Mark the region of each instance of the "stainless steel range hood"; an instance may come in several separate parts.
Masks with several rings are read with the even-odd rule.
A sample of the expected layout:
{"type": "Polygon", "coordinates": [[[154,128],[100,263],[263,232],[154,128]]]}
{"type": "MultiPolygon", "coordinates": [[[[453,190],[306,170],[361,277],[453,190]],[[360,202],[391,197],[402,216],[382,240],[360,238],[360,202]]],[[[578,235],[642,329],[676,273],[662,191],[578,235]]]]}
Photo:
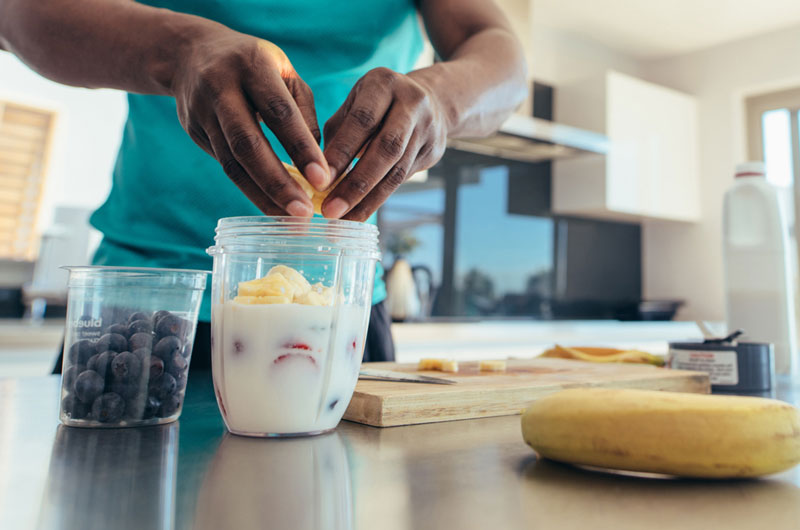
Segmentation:
{"type": "Polygon", "coordinates": [[[505,121],[498,132],[486,138],[465,138],[448,140],[448,148],[460,151],[526,162],[536,162],[576,156],[589,153],[606,154],[610,145],[606,135],[519,114],[514,114],[505,121]]]}

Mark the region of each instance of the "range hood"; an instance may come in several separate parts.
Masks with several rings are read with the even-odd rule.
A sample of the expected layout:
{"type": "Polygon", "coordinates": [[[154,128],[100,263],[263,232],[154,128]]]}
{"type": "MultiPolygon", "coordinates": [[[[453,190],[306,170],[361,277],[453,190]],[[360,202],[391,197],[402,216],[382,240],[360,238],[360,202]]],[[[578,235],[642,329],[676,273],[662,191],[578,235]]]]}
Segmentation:
{"type": "Polygon", "coordinates": [[[486,138],[465,138],[448,140],[448,149],[526,162],[538,162],[576,156],[589,153],[598,154],[607,154],[609,146],[609,140],[605,135],[521,114],[514,114],[503,123],[498,132],[486,138]]]}

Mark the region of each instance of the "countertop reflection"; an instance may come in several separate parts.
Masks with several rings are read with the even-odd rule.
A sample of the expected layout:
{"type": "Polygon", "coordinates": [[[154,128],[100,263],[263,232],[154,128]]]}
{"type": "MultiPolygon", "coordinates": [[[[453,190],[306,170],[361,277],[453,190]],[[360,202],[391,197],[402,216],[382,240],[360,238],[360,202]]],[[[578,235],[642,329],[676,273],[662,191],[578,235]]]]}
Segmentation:
{"type": "MultiPolygon", "coordinates": [[[[0,381],[0,528],[93,528],[182,529],[261,528],[302,530],[527,528],[702,529],[793,529],[800,528],[800,473],[797,469],[765,479],[721,482],[646,478],[589,471],[538,460],[522,441],[517,416],[381,429],[343,422],[334,433],[320,437],[282,440],[249,439],[227,434],[218,413],[209,378],[195,377],[191,380],[181,421],[160,427],[96,430],[58,426],[58,380],[54,377],[0,381]]],[[[797,390],[784,381],[777,395],[796,403],[797,390]]]]}

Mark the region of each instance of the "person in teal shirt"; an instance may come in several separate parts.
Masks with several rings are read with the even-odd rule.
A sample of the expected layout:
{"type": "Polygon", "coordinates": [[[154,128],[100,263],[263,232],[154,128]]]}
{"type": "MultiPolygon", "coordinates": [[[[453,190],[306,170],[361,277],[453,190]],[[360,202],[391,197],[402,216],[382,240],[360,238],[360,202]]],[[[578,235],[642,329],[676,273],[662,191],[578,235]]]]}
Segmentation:
{"type": "MultiPolygon", "coordinates": [[[[293,162],[314,187],[323,190],[352,165],[352,170],[331,191],[322,208],[324,217],[374,222],[374,212],[400,184],[415,172],[431,167],[443,154],[448,137],[485,135],[494,131],[524,97],[526,74],[522,50],[503,14],[491,0],[351,0],[335,2],[316,0],[171,0],[139,2],[128,0],[51,0],[44,2],[1,0],[0,5],[0,47],[9,50],[47,78],[76,86],[117,88],[128,91],[129,112],[108,198],[90,220],[104,235],[93,262],[105,265],[211,269],[207,253],[218,218],[258,214],[312,216],[311,202],[280,164],[293,162]],[[423,47],[421,21],[440,59],[433,66],[412,70],[423,47]]],[[[394,357],[388,317],[381,304],[386,291],[378,269],[365,360],[389,360],[394,357]]],[[[204,301],[192,365],[208,366],[209,297],[204,301]]]]}

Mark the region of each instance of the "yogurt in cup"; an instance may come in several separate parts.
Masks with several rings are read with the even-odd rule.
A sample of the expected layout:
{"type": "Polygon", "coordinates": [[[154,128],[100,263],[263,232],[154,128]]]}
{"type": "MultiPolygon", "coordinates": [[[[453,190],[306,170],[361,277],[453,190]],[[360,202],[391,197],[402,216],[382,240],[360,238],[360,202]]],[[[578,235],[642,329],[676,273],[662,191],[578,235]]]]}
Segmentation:
{"type": "Polygon", "coordinates": [[[266,437],[313,435],[334,429],[343,416],[354,390],[363,353],[370,309],[376,261],[379,257],[377,228],[363,223],[318,218],[268,217],[221,218],[216,230],[216,244],[207,251],[215,258],[212,282],[212,371],[217,402],[228,430],[235,434],[266,437]]]}

